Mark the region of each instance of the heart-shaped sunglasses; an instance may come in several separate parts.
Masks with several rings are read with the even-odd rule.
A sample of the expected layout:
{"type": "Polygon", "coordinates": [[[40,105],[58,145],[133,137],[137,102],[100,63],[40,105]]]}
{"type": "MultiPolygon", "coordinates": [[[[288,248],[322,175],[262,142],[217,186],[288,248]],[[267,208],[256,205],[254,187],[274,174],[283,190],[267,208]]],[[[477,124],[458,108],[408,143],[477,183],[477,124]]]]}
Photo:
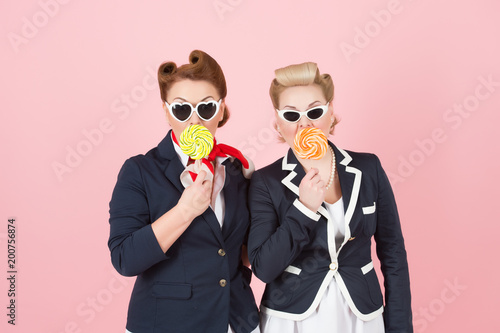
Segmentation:
{"type": "Polygon", "coordinates": [[[192,116],[193,112],[196,112],[199,118],[204,121],[209,121],[215,117],[219,110],[222,99],[218,101],[213,100],[200,102],[194,107],[190,102],[175,102],[171,104],[165,101],[165,104],[169,111],[172,116],[181,122],[185,122],[192,116]]]}

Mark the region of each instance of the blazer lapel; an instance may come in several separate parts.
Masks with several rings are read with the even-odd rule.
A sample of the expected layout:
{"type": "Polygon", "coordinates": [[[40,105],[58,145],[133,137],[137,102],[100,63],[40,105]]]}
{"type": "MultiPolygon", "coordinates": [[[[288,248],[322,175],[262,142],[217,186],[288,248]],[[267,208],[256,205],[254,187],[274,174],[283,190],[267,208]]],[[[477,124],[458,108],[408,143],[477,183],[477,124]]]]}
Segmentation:
{"type": "Polygon", "coordinates": [[[224,244],[221,227],[219,223],[213,210],[209,207],[207,209],[201,216],[204,220],[209,226],[212,230],[217,239],[221,245],[224,244]]]}
{"type": "Polygon", "coordinates": [[[282,179],[281,183],[287,188],[298,196],[299,196],[299,188],[300,182],[305,175],[305,171],[301,166],[296,157],[290,148],[287,154],[282,161],[282,170],[290,172],[282,179]]]}
{"type": "MultiPolygon", "coordinates": [[[[293,153],[291,149],[289,149],[287,156],[283,157],[282,169],[290,172],[282,179],[282,183],[290,190],[298,196],[299,196],[299,186],[300,182],[305,175],[305,171],[302,167],[293,153]]],[[[329,214],[323,202],[322,204],[318,209],[318,213],[322,215],[326,219],[327,233],[327,239],[329,252],[331,258],[333,262],[337,256],[335,249],[336,249],[335,242],[335,232],[334,227],[329,214]]]]}
{"type": "MultiPolygon", "coordinates": [[[[323,204],[319,207],[318,212],[327,220],[328,240],[330,253],[332,260],[338,256],[338,254],[344,245],[351,236],[350,225],[358,201],[361,182],[362,172],[358,169],[349,165],[353,158],[348,153],[329,142],[334,150],[336,161],[336,166],[340,182],[344,205],[345,217],[345,234],[343,242],[337,251],[335,251],[335,232],[333,228],[333,223],[328,212],[323,204]]],[[[299,186],[300,182],[305,175],[304,169],[300,166],[298,161],[290,148],[287,155],[283,158],[282,169],[290,172],[281,181],[286,187],[298,196],[299,194],[299,186]]]]}
{"type": "Polygon", "coordinates": [[[362,172],[358,169],[349,165],[353,158],[345,151],[332,145],[336,156],[337,163],[336,165],[338,174],[344,203],[345,221],[345,234],[343,242],[336,253],[338,254],[344,245],[351,236],[350,224],[352,220],[359,197],[359,193],[361,184],[362,172]]]}
{"type": "MultiPolygon", "coordinates": [[[[344,227],[345,233],[344,239],[338,250],[335,253],[335,232],[333,228],[333,221],[330,220],[330,215],[323,204],[319,207],[318,212],[327,220],[328,234],[328,241],[330,253],[332,260],[337,257],[340,251],[344,245],[351,236],[350,224],[355,211],[359,196],[359,192],[361,185],[361,181],[362,171],[350,165],[352,158],[346,151],[336,147],[335,145],[329,142],[333,149],[335,156],[337,172],[338,172],[344,205],[345,219],[345,223],[344,227]]],[[[298,196],[299,194],[299,186],[300,182],[305,175],[305,171],[299,164],[298,160],[290,149],[284,158],[283,156],[282,169],[289,172],[281,181],[287,188],[298,196]]]]}
{"type": "Polygon", "coordinates": [[[166,177],[179,191],[181,193],[183,192],[184,188],[180,180],[180,175],[184,169],[184,167],[181,162],[175,151],[171,137],[171,129],[167,135],[160,143],[158,146],[159,155],[169,161],[164,171],[166,177]]]}
{"type": "Polygon", "coordinates": [[[222,163],[225,167],[225,181],[223,189],[225,208],[224,217],[224,221],[222,229],[223,237],[227,237],[228,233],[231,229],[231,224],[234,218],[236,211],[237,201],[239,198],[236,187],[233,183],[235,180],[231,177],[233,175],[241,173],[241,171],[237,170],[228,158],[222,163]]]}

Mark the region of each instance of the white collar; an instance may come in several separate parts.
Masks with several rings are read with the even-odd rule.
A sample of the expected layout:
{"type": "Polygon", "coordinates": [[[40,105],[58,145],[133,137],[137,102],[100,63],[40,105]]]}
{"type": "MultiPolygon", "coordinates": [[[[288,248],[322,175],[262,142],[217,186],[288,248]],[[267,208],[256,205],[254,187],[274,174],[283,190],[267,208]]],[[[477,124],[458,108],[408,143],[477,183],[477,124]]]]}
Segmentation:
{"type": "Polygon", "coordinates": [[[179,145],[175,143],[172,136],[171,137],[172,143],[176,152],[178,156],[181,161],[182,164],[185,168],[187,165],[189,160],[189,156],[185,154],[179,146],[179,145]]]}

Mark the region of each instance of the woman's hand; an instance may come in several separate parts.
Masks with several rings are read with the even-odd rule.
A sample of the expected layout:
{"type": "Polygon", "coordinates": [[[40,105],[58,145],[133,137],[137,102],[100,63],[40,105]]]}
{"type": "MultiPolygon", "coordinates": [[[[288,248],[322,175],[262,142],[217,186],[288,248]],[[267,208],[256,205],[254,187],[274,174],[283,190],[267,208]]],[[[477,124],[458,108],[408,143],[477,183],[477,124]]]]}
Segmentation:
{"type": "Polygon", "coordinates": [[[325,199],[326,190],[325,189],[325,183],[321,180],[318,168],[311,168],[306,174],[302,180],[299,186],[299,201],[305,206],[311,210],[311,211],[316,212],[322,203],[325,199]]]}
{"type": "Polygon", "coordinates": [[[198,175],[194,183],[184,190],[176,206],[165,213],[152,224],[153,231],[162,250],[166,252],[188,227],[195,218],[203,213],[208,207],[211,200],[212,182],[204,179],[206,175],[206,171],[202,170],[198,175]]]}
{"type": "Polygon", "coordinates": [[[177,205],[183,211],[183,215],[187,217],[191,221],[195,218],[200,215],[209,207],[211,200],[212,182],[208,180],[204,180],[207,171],[203,170],[197,175],[197,177],[193,184],[185,189],[182,194],[177,205]]]}

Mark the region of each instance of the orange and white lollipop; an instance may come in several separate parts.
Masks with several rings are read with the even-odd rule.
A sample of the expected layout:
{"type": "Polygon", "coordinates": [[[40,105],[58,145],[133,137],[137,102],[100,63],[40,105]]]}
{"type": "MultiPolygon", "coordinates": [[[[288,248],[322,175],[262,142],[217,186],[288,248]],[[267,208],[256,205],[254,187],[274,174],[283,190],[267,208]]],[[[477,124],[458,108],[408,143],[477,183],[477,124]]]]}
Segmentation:
{"type": "Polygon", "coordinates": [[[293,148],[299,158],[306,159],[312,159],[319,160],[325,155],[328,148],[327,138],[324,133],[320,129],[312,127],[308,127],[299,131],[296,136],[294,140],[294,146],[293,148]]]}

